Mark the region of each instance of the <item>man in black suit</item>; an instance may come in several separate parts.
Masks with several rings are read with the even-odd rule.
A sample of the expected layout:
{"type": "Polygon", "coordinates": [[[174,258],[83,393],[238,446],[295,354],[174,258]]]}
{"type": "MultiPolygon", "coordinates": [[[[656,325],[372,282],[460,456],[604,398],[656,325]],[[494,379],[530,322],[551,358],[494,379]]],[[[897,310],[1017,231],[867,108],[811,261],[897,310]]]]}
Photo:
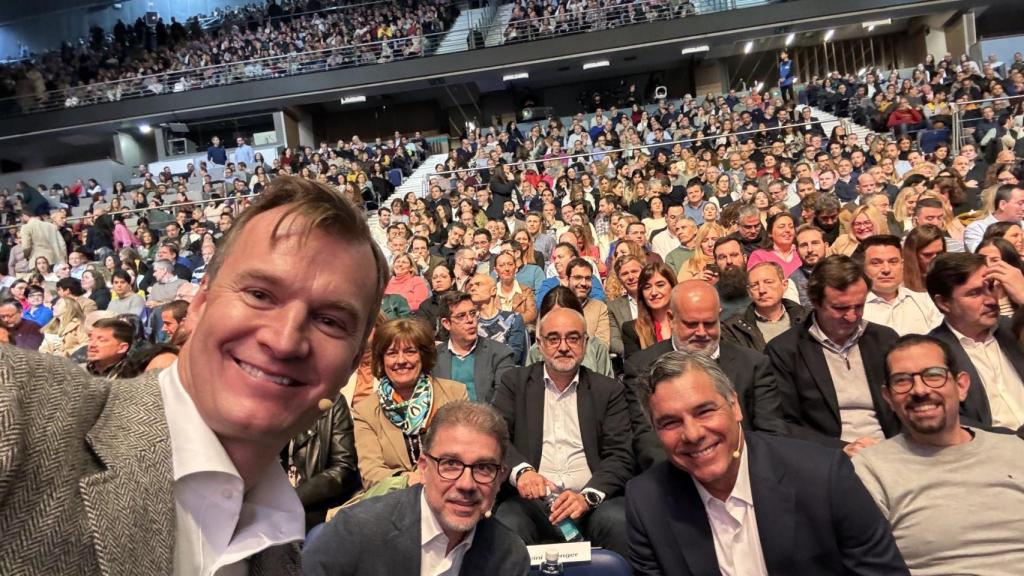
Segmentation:
{"type": "Polygon", "coordinates": [[[969,422],[983,428],[994,427],[1024,431],[1024,353],[1007,322],[1000,322],[1000,308],[993,280],[998,279],[1006,287],[1005,273],[1013,271],[1004,261],[987,267],[984,255],[963,253],[945,253],[936,258],[930,268],[926,280],[927,290],[946,320],[929,333],[949,346],[959,367],[969,375],[971,384],[960,408],[961,415],[969,422]]]}
{"type": "Polygon", "coordinates": [[[626,554],[627,544],[622,493],[626,482],[632,476],[631,431],[627,405],[621,385],[614,380],[592,372],[582,366],[587,337],[584,316],[574,309],[556,307],[541,318],[537,329],[542,361],[527,367],[506,371],[492,403],[508,423],[512,444],[504,462],[512,472],[508,480],[516,490],[499,505],[496,515],[530,544],[567,539],[557,526],[566,519],[574,521],[582,534],[596,545],[626,554]],[[542,500],[549,493],[559,493],[550,510],[546,510],[542,500]]]}
{"type": "Polygon", "coordinates": [[[742,430],[743,415],[729,379],[713,360],[702,354],[671,352],[656,361],[646,374],[641,392],[668,459],[627,484],[627,519],[629,530],[629,559],[637,575],[671,574],[680,576],[716,574],[763,576],[775,574],[909,575],[888,524],[857,477],[848,458],[839,451],[786,438],[742,430]]]}
{"type": "Polygon", "coordinates": [[[862,268],[847,256],[833,255],[819,262],[808,281],[807,290],[813,311],[803,323],[788,330],[768,343],[766,351],[776,376],[784,416],[792,436],[842,449],[850,455],[862,448],[899,433],[900,423],[882,397],[881,388],[885,381],[884,356],[899,336],[893,329],[862,320],[864,305],[871,283],[862,268]]]}
{"type": "Polygon", "coordinates": [[[341,510],[305,548],[303,556],[303,573],[307,575],[356,576],[388,576],[399,574],[438,573],[448,558],[452,563],[446,574],[526,575],[529,570],[529,557],[522,540],[500,522],[485,516],[491,508],[506,471],[502,463],[510,440],[502,417],[487,405],[460,401],[445,405],[436,412],[423,440],[423,450],[417,464],[423,479],[422,485],[370,499],[341,510]]]}
{"type": "Polygon", "coordinates": [[[665,458],[664,453],[637,398],[639,376],[660,357],[674,350],[705,353],[715,360],[733,383],[744,418],[744,426],[749,430],[757,430],[786,435],[787,428],[782,418],[782,410],[775,379],[766,357],[754,351],[720,340],[720,306],[718,294],[713,286],[701,280],[689,280],[679,284],[672,290],[669,313],[672,330],[672,338],[651,346],[632,356],[624,365],[624,380],[630,405],[630,412],[634,435],[634,452],[642,470],[665,458]]]}

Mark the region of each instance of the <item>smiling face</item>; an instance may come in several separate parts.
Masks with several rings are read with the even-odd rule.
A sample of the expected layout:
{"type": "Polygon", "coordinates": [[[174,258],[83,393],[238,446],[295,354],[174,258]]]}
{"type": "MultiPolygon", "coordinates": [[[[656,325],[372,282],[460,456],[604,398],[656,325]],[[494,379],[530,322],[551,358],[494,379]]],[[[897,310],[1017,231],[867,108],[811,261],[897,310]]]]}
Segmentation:
{"type": "MultiPolygon", "coordinates": [[[[418,462],[418,468],[423,474],[423,493],[427,504],[450,541],[454,542],[473,529],[476,525],[493,506],[495,497],[501,484],[501,475],[490,483],[480,483],[473,478],[471,470],[465,469],[456,481],[441,477],[438,464],[423,453],[418,462]]],[[[481,464],[501,464],[500,446],[494,437],[469,427],[458,425],[447,425],[436,431],[429,455],[442,460],[453,459],[468,465],[481,464]]]]}
{"type": "Polygon", "coordinates": [[[795,227],[792,218],[786,217],[777,217],[773,222],[771,229],[771,237],[773,244],[776,249],[787,250],[792,247],[794,240],[795,227]]]}
{"type": "Polygon", "coordinates": [[[740,426],[742,415],[735,398],[725,398],[716,389],[711,378],[700,370],[692,370],[675,378],[658,383],[649,402],[649,410],[655,431],[672,464],[688,473],[713,494],[729,494],[738,474],[739,460],[732,457],[732,453],[740,444],[740,426]]]}
{"type": "Polygon", "coordinates": [[[668,305],[670,300],[669,296],[672,288],[670,281],[659,274],[654,274],[640,287],[642,296],[650,309],[654,311],[665,309],[668,305]]]}
{"type": "Polygon", "coordinates": [[[194,329],[181,354],[178,369],[183,385],[206,423],[224,441],[252,442],[254,436],[267,439],[267,444],[282,445],[321,414],[316,404],[323,398],[333,398],[359,362],[369,317],[376,309],[377,276],[364,271],[378,269],[369,244],[356,244],[318,230],[303,234],[293,218],[284,221],[276,236],[271,232],[289,207],[283,206],[256,216],[240,234],[214,280],[207,276],[202,289],[195,295],[188,313],[188,324],[194,329]]]}
{"type": "MultiPolygon", "coordinates": [[[[913,386],[905,392],[897,392],[892,389],[893,380],[906,378],[899,375],[882,387],[883,397],[903,424],[905,433],[920,444],[944,444],[940,437],[955,432],[959,425],[959,405],[966,397],[970,382],[969,376],[962,372],[958,374],[949,373],[940,388],[933,388],[925,384],[919,376],[913,376],[913,386]]],[[[934,343],[921,343],[894,350],[888,356],[887,361],[890,374],[894,375],[918,373],[933,367],[945,367],[946,363],[942,349],[934,343]]]]}
{"type": "Polygon", "coordinates": [[[404,392],[411,391],[420,375],[422,368],[420,353],[416,346],[410,342],[396,339],[384,352],[383,362],[384,372],[397,391],[404,392]]]}

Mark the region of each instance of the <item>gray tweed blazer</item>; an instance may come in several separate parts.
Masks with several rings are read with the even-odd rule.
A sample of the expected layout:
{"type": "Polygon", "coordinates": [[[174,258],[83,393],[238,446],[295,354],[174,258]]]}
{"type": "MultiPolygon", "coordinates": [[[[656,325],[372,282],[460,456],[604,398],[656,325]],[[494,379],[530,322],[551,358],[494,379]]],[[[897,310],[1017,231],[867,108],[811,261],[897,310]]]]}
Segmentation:
{"type": "MultiPolygon", "coordinates": [[[[0,575],[172,575],[176,517],[171,450],[156,373],[135,380],[115,381],[94,378],[66,360],[0,345],[0,560],[0,575]]],[[[250,575],[300,574],[298,544],[270,548],[250,560],[250,575]]]]}

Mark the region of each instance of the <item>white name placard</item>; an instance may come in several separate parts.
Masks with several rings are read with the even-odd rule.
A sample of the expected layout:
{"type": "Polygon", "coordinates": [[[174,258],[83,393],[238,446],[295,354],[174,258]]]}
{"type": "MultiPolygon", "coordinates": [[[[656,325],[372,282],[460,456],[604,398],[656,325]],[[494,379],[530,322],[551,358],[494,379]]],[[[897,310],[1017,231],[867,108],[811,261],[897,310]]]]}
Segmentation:
{"type": "Polygon", "coordinates": [[[588,541],[579,542],[550,544],[546,544],[527,546],[532,566],[538,566],[544,561],[546,552],[550,550],[557,550],[559,555],[560,562],[564,564],[572,563],[589,562],[591,559],[591,543],[588,541]]]}

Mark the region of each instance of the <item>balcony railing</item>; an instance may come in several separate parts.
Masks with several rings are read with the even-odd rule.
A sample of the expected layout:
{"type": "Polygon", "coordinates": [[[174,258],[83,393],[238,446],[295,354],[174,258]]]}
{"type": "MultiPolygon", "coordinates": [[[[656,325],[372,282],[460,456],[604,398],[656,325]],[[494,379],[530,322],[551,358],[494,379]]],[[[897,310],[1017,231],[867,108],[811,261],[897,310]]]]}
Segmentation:
{"type": "MultiPolygon", "coordinates": [[[[438,45],[448,33],[469,33],[461,27],[444,32],[317,50],[142,76],[28,95],[21,95],[0,99],[0,117],[6,117],[84,107],[93,105],[263,80],[420,58],[430,55],[430,47],[438,45]]],[[[511,26],[518,32],[505,40],[520,41],[551,38],[704,14],[768,4],[773,0],[641,0],[575,13],[573,21],[560,26],[558,17],[541,17],[513,22],[490,22],[472,26],[486,38],[490,30],[499,26],[503,33],[511,26]]],[[[466,41],[464,51],[471,49],[466,41]]]]}

